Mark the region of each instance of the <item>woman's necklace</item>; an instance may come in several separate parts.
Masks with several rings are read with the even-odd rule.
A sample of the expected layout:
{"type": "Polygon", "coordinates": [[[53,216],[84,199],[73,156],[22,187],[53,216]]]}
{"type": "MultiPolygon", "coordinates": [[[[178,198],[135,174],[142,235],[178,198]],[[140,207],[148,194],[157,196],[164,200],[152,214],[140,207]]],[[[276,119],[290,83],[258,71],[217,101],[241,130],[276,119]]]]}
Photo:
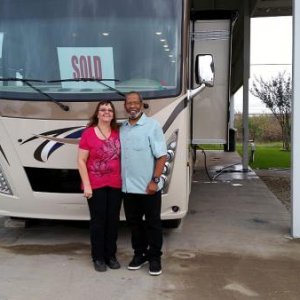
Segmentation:
{"type": "Polygon", "coordinates": [[[97,125],[97,127],[102,136],[104,137],[105,141],[108,141],[108,137],[104,134],[99,125],[97,125]]]}
{"type": "Polygon", "coordinates": [[[99,125],[97,125],[97,127],[99,131],[104,138],[105,142],[110,145],[113,149],[113,151],[116,153],[114,154],[118,154],[118,150],[116,146],[113,141],[114,140],[109,141],[108,137],[104,134],[99,125]]]}

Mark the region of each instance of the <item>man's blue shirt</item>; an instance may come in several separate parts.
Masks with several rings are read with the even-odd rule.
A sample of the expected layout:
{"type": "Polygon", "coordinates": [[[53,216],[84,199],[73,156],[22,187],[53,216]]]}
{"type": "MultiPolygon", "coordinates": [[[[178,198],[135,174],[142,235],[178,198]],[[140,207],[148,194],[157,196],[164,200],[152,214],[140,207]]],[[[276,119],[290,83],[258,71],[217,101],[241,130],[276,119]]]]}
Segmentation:
{"type": "MultiPolygon", "coordinates": [[[[161,127],[157,121],[148,117],[144,113],[135,125],[130,125],[129,121],[125,121],[120,128],[121,151],[122,173],[122,191],[128,193],[146,194],[146,189],[153,176],[155,164],[155,159],[167,154],[166,142],[161,127]]],[[[162,181],[158,185],[160,190],[162,187],[162,181]]]]}

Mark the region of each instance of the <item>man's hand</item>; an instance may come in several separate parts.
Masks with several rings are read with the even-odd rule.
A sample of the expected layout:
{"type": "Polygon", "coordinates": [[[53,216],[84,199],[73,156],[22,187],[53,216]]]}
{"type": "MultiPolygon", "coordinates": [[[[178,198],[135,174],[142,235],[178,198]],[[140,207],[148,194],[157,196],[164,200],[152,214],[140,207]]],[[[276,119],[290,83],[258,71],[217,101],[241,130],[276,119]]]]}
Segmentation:
{"type": "Polygon", "coordinates": [[[146,190],[147,194],[148,194],[152,195],[156,193],[157,191],[158,186],[157,183],[156,183],[151,180],[148,185],[146,190]]]}

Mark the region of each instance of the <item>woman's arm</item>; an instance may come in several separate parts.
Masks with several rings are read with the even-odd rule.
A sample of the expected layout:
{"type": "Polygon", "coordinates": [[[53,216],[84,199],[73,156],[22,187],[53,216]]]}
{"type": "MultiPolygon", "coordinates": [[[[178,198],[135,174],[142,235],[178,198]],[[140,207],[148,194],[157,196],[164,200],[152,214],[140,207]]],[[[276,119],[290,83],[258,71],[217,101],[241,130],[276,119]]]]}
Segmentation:
{"type": "Polygon", "coordinates": [[[78,168],[83,185],[84,193],[84,197],[86,197],[88,199],[92,197],[92,190],[90,182],[86,163],[89,155],[89,151],[88,150],[80,149],[78,151],[78,168]]]}

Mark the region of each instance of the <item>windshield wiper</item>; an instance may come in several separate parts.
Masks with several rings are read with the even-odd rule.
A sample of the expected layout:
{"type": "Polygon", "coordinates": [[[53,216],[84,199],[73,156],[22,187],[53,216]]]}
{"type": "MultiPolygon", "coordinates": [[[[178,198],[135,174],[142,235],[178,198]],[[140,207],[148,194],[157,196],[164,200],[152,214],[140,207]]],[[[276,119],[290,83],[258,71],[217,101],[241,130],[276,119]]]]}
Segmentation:
{"type": "Polygon", "coordinates": [[[86,78],[78,78],[74,79],[70,79],[52,80],[48,81],[48,83],[68,82],[96,82],[102,85],[115,92],[123,97],[126,95],[117,89],[112,87],[107,84],[106,84],[102,81],[110,81],[117,82],[120,80],[114,79],[104,79],[86,78]]]}
{"type": "Polygon", "coordinates": [[[8,82],[9,81],[19,81],[24,83],[31,88],[36,91],[40,94],[45,96],[51,101],[57,105],[63,110],[65,111],[69,111],[69,106],[63,104],[58,101],[48,94],[42,91],[42,90],[35,86],[30,83],[31,82],[47,83],[45,81],[41,80],[32,79],[16,78],[0,78],[0,81],[8,82]]]}

